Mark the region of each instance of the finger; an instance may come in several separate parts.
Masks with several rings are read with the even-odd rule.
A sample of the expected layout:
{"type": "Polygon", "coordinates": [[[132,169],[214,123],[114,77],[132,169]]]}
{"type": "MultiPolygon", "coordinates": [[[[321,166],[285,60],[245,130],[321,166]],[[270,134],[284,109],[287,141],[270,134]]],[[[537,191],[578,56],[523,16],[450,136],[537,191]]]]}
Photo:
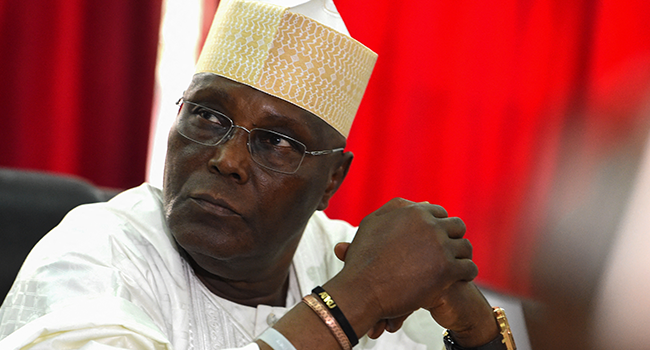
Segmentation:
{"type": "Polygon", "coordinates": [[[397,209],[412,205],[419,205],[423,206],[426,210],[438,218],[445,218],[449,216],[445,208],[443,206],[430,204],[428,201],[425,201],[417,203],[401,198],[394,198],[385,204],[373,213],[375,216],[380,216],[397,209]]]}
{"type": "Polygon", "coordinates": [[[473,248],[471,242],[467,239],[462,238],[460,239],[453,239],[448,242],[449,246],[453,253],[456,259],[472,259],[473,255],[473,248]]]}
{"type": "Polygon", "coordinates": [[[410,314],[404,316],[387,320],[386,330],[389,332],[393,333],[398,331],[402,326],[405,320],[409,317],[411,313],[408,313],[410,314]]]}
{"type": "Polygon", "coordinates": [[[449,237],[455,239],[463,237],[466,232],[466,227],[464,222],[460,218],[456,217],[449,218],[445,218],[439,219],[438,224],[442,226],[446,230],[449,237]]]}
{"type": "Polygon", "coordinates": [[[448,213],[446,209],[440,205],[428,204],[428,202],[423,202],[422,204],[428,212],[429,211],[434,217],[439,218],[446,218],[448,217],[448,213]]]}
{"type": "Polygon", "coordinates": [[[334,251],[337,258],[342,261],[345,261],[345,259],[350,243],[345,242],[341,242],[337,244],[336,244],[334,248],[334,251]]]}
{"type": "Polygon", "coordinates": [[[373,214],[377,216],[380,216],[387,213],[399,208],[414,204],[414,202],[401,198],[394,198],[386,203],[381,207],[374,212],[373,214]]]}
{"type": "Polygon", "coordinates": [[[384,330],[386,327],[386,320],[382,319],[374,325],[372,329],[368,332],[368,336],[372,339],[376,339],[383,334],[384,330]]]}
{"type": "Polygon", "coordinates": [[[457,259],[456,264],[455,264],[457,272],[456,276],[458,276],[458,281],[464,281],[469,282],[473,280],[477,277],[479,271],[477,266],[472,260],[468,259],[457,259]]]}

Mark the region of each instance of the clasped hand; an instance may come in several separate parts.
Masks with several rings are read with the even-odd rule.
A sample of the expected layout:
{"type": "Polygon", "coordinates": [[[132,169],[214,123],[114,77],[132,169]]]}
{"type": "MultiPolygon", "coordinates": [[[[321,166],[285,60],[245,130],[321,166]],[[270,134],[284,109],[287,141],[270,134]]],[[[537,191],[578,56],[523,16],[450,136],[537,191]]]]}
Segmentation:
{"type": "MultiPolygon", "coordinates": [[[[476,287],[470,282],[478,275],[478,269],[472,260],[472,247],[470,242],[463,238],[466,228],[462,220],[456,217],[448,217],[447,211],[443,207],[426,203],[417,203],[395,198],[362,220],[352,244],[343,243],[336,246],[335,253],[340,259],[345,261],[345,266],[336,278],[347,279],[362,294],[370,312],[377,318],[377,323],[368,333],[371,338],[379,337],[384,330],[395,331],[399,329],[406,318],[417,309],[424,308],[430,311],[433,317],[441,326],[453,330],[462,335],[466,333],[471,337],[477,333],[476,327],[483,327],[487,324],[494,323],[490,307],[476,287]]],[[[488,338],[493,333],[490,328],[488,338]]]]}

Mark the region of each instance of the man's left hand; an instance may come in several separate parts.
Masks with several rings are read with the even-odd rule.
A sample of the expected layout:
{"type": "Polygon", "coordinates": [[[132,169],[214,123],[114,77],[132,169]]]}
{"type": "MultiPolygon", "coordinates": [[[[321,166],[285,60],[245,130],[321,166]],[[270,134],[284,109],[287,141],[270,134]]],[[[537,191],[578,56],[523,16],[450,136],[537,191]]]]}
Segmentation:
{"type": "MultiPolygon", "coordinates": [[[[495,338],[500,332],[490,305],[475,285],[471,282],[457,282],[448,288],[446,292],[439,300],[437,305],[428,309],[435,321],[443,327],[450,330],[454,339],[463,347],[476,347],[487,343],[495,338]]],[[[369,331],[368,336],[373,339],[378,338],[384,331],[397,332],[410,314],[398,318],[381,320],[369,331]]],[[[341,261],[345,261],[345,257],[350,243],[343,242],[335,245],[335,254],[341,261]]]]}

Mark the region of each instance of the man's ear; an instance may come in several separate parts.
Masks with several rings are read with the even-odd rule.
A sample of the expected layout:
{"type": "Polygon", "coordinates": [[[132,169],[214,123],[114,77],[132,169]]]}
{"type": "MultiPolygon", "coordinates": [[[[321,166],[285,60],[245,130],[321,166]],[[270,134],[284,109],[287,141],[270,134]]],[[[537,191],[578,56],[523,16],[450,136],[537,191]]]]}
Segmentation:
{"type": "Polygon", "coordinates": [[[342,183],[346,176],[350,167],[353,157],[352,152],[345,152],[336,164],[334,164],[333,170],[330,174],[329,180],[326,188],[319,204],[317,208],[319,210],[324,210],[328,207],[329,201],[334,194],[338,189],[342,183]]]}

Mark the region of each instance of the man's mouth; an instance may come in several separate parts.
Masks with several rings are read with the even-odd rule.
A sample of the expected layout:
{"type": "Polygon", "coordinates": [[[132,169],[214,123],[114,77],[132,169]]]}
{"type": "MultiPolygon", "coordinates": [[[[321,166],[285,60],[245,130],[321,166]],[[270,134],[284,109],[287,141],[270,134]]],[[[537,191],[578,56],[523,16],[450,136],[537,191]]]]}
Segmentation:
{"type": "Polygon", "coordinates": [[[189,197],[204,210],[212,214],[219,216],[242,216],[234,209],[224,200],[220,198],[216,198],[209,194],[196,194],[189,197]]]}

